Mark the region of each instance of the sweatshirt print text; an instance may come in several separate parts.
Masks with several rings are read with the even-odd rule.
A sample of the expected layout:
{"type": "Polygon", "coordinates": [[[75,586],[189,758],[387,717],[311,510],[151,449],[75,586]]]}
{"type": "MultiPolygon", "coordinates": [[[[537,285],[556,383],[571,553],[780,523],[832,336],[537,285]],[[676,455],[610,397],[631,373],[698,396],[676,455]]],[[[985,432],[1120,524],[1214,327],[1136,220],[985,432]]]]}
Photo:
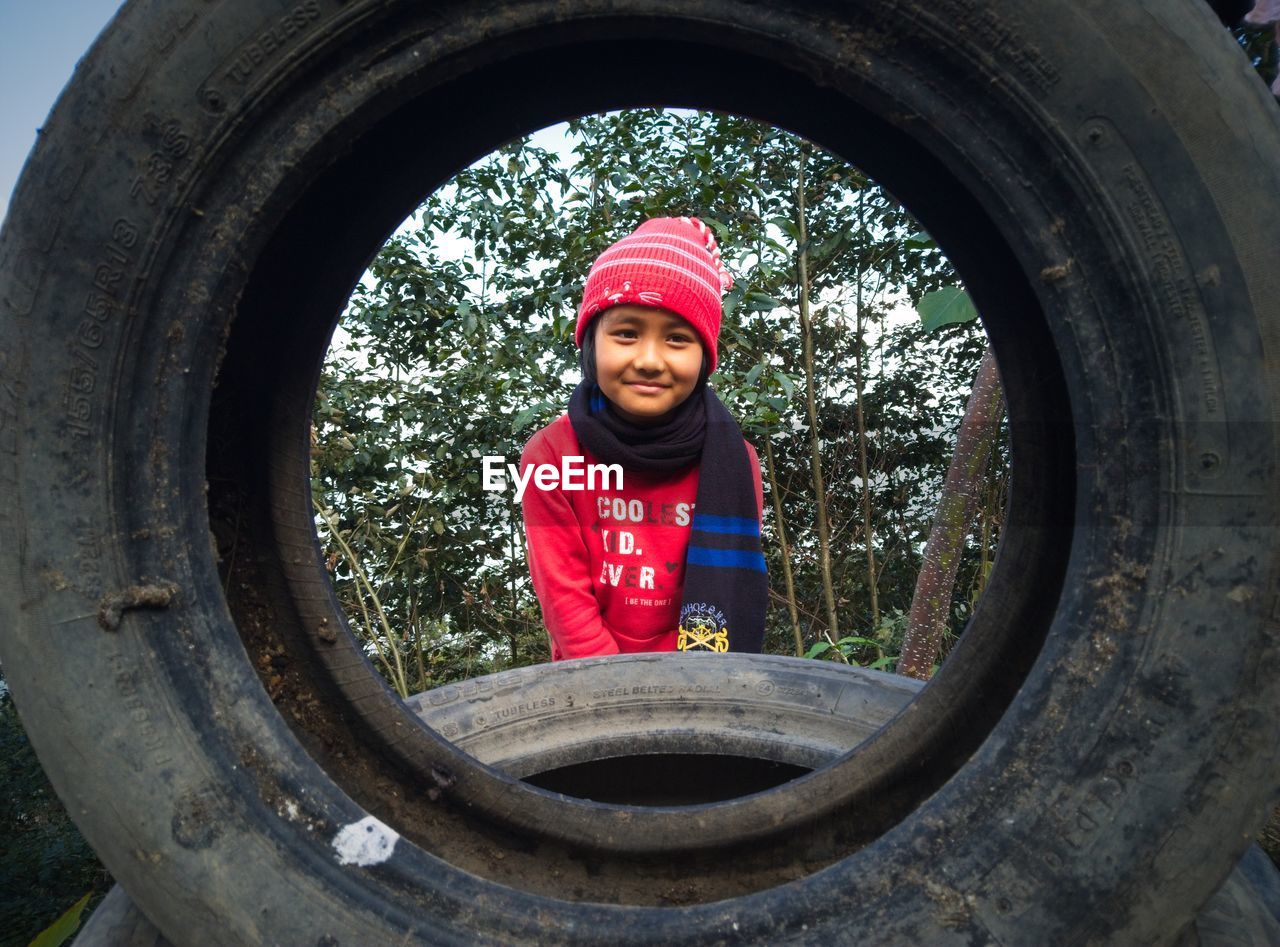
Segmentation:
{"type": "MultiPolygon", "coordinates": [[[[530,488],[522,499],[530,572],[552,643],[552,660],[619,653],[675,650],[686,559],[700,470],[696,463],[678,476],[662,478],[625,470],[621,489],[545,490],[530,488]]],[[[519,467],[542,464],[559,465],[562,456],[584,456],[588,464],[599,462],[581,447],[566,414],[534,435],[523,450],[519,467]]],[[[763,504],[760,468],[756,451],[747,443],[759,513],[763,504]]]]}

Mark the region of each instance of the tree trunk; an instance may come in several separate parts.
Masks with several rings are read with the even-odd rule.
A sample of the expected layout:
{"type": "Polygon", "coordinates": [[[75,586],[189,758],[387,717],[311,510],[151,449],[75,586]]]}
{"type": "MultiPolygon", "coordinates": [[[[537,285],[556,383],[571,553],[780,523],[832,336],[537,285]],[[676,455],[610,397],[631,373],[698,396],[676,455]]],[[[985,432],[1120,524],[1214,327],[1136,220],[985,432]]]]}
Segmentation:
{"type": "Polygon", "coordinates": [[[776,470],[768,431],[764,439],[766,462],[766,470],[778,534],[787,604],[792,627],[797,657],[802,657],[804,653],[803,639],[801,631],[793,577],[790,560],[790,548],[787,537],[779,487],[776,477],[776,470]]]}
{"type": "Polygon", "coordinates": [[[407,577],[410,594],[409,628],[413,629],[415,658],[415,664],[418,674],[417,691],[429,689],[428,677],[424,658],[425,642],[423,638],[423,626],[418,609],[420,598],[418,587],[410,570],[407,577]]]}
{"type": "MultiPolygon", "coordinates": [[[[511,569],[509,574],[510,612],[507,627],[512,628],[518,619],[518,605],[515,570],[511,569]]],[[[509,532],[509,550],[512,562],[516,562],[518,554],[516,543],[516,535],[517,529],[515,516],[510,516],[508,520],[509,532]]],[[[511,667],[518,667],[519,657],[517,643],[518,632],[512,629],[508,634],[509,643],[511,654],[511,667]]]]}
{"type": "MultiPolygon", "coordinates": [[[[777,477],[776,466],[771,444],[772,440],[770,428],[766,425],[764,442],[767,478],[770,486],[770,495],[776,522],[788,612],[791,623],[797,658],[805,655],[793,574],[790,559],[791,551],[781,499],[781,490],[777,477]]],[[[760,147],[761,141],[757,138],[754,178],[761,179],[763,151],[760,147]]],[[[761,311],[757,311],[757,324],[760,329],[760,339],[768,339],[770,334],[761,311]]],[[[763,239],[763,228],[757,230],[756,254],[758,260],[764,260],[763,239]]],[[[763,218],[763,208],[757,199],[754,205],[757,219],[763,218]]],[[[757,362],[762,365],[768,365],[768,357],[763,351],[758,354],[757,362]]]]}
{"type": "Polygon", "coordinates": [[[983,357],[967,406],[924,554],[924,560],[918,576],[897,673],[921,679],[928,679],[936,661],[946,626],[954,584],[966,536],[983,483],[988,458],[996,437],[1003,408],[1000,384],[993,354],[989,347],[983,357]]]}
{"type": "Polygon", "coordinates": [[[839,632],[831,565],[826,497],[821,465],[819,427],[816,403],[813,340],[809,308],[809,287],[804,165],[806,154],[802,149],[797,174],[797,221],[799,245],[797,261],[799,290],[798,299],[803,341],[803,356],[806,379],[806,403],[810,434],[810,455],[815,497],[816,515],[820,557],[819,563],[828,620],[828,632],[832,639],[839,639],[839,632]]]}
{"type": "Polygon", "coordinates": [[[857,297],[856,306],[857,352],[855,364],[856,398],[856,417],[860,476],[862,483],[862,498],[863,532],[867,563],[867,576],[872,621],[869,636],[874,636],[880,625],[880,614],[878,600],[878,572],[874,547],[868,462],[867,435],[863,405],[865,382],[864,358],[865,350],[863,335],[864,317],[862,298],[862,275],[861,270],[858,274],[857,297]]]}

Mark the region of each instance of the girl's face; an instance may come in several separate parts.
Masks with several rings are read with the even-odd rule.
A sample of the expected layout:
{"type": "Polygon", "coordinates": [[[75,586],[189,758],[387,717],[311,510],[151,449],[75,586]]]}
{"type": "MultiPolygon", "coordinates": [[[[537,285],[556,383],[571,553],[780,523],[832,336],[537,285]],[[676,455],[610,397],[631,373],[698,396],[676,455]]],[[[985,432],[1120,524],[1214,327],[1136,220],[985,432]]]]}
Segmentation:
{"type": "Polygon", "coordinates": [[[599,387],[621,416],[635,424],[648,425],[661,422],[693,392],[700,375],[703,349],[699,336],[683,318],[664,309],[621,304],[602,313],[596,331],[596,374],[599,387]]]}

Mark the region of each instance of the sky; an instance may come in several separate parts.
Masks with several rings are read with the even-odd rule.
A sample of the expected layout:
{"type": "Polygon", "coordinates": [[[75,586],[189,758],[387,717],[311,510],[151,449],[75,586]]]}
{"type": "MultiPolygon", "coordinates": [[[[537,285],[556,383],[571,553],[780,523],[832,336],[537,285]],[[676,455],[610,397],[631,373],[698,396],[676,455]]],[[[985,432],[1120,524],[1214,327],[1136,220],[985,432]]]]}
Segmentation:
{"type": "Polygon", "coordinates": [[[41,126],[78,61],[121,5],[120,0],[0,0],[0,219],[7,213],[9,198],[28,154],[35,142],[37,129],[41,126]]]}

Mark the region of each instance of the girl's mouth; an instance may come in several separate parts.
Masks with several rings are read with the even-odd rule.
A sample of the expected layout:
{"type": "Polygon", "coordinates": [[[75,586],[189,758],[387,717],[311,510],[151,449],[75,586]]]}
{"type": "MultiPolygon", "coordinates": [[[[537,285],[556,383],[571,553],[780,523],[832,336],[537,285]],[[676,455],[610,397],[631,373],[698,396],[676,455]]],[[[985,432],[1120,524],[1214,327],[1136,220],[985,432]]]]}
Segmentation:
{"type": "Polygon", "coordinates": [[[656,394],[664,391],[667,386],[655,383],[635,382],[629,382],[625,384],[637,393],[648,394],[656,394]]]}

